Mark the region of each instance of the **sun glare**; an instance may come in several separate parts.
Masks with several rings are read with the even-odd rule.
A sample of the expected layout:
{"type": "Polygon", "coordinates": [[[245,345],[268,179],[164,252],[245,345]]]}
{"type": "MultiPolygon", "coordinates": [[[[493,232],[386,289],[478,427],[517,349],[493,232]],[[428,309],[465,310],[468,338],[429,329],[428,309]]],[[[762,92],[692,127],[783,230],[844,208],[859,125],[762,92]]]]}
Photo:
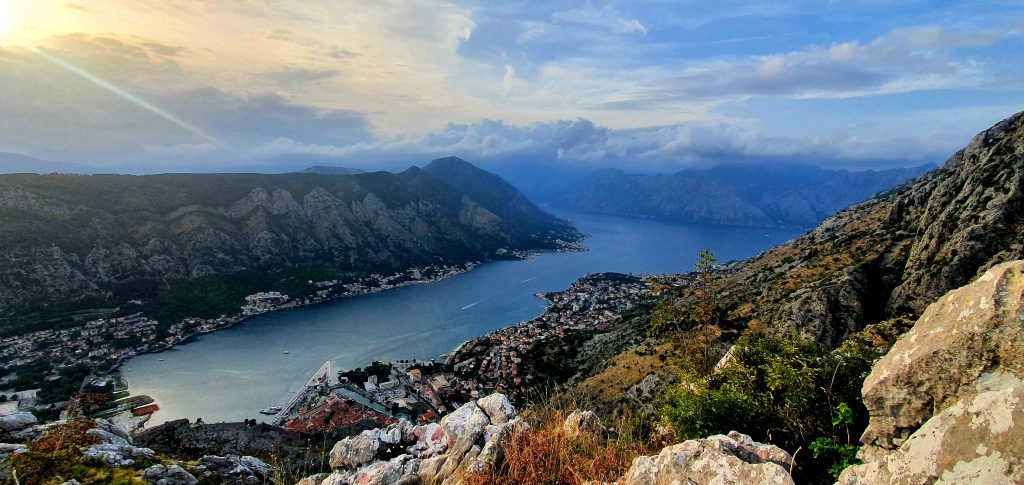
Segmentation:
{"type": "Polygon", "coordinates": [[[0,35],[5,35],[10,31],[11,27],[11,22],[10,17],[6,9],[2,6],[0,6],[0,35]]]}

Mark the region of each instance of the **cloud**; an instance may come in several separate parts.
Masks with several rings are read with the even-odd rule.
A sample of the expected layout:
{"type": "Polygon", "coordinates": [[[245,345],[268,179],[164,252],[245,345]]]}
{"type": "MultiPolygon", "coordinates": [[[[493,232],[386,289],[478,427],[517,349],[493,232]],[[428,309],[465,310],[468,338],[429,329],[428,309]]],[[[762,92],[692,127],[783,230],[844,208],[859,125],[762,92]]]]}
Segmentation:
{"type": "Polygon", "coordinates": [[[256,76],[269,81],[283,87],[292,87],[301,86],[306,87],[310,84],[329,79],[339,74],[340,71],[331,69],[314,69],[294,68],[290,67],[278,70],[259,73],[256,76]]]}
{"type": "Polygon", "coordinates": [[[758,130],[722,123],[690,124],[618,130],[603,127],[584,119],[512,125],[494,119],[465,124],[450,124],[442,130],[419,137],[402,137],[389,140],[368,141],[344,146],[306,144],[284,137],[257,147],[246,154],[251,160],[301,160],[307,156],[351,166],[378,167],[382,164],[395,167],[436,157],[455,155],[492,167],[529,163],[597,168],[611,166],[644,171],[670,171],[690,166],[743,161],[796,161],[829,166],[868,167],[930,162],[939,162],[967,140],[951,139],[936,144],[934,133],[927,136],[892,136],[867,139],[841,132],[803,138],[770,136],[758,130]]]}
{"type": "Polygon", "coordinates": [[[556,12],[552,15],[552,19],[557,22],[605,28],[617,34],[647,34],[647,29],[638,19],[621,16],[612,6],[608,5],[601,9],[592,8],[585,8],[556,12]]]}
{"type": "MultiPolygon", "coordinates": [[[[202,155],[238,158],[231,152],[285,137],[305,143],[346,145],[373,138],[372,127],[363,113],[347,110],[318,108],[295,103],[278,94],[227,91],[192,78],[173,61],[150,56],[145,48],[150,42],[134,43],[124,40],[75,34],[56,38],[41,48],[50,56],[74,65],[86,74],[77,76],[29,49],[0,48],[5,74],[0,77],[0,91],[8,94],[0,98],[0,112],[32,114],[0,117],[0,150],[34,154],[46,158],[81,161],[108,161],[144,158],[145,162],[169,163],[192,157],[194,162],[203,160],[202,155]],[[143,107],[142,103],[155,106],[222,141],[223,146],[214,147],[191,132],[143,107]],[[85,78],[102,72],[102,80],[130,93],[133,99],[127,99],[85,78]]],[[[319,78],[322,74],[292,71],[279,74],[283,83],[290,75],[295,82],[319,78]]]]}
{"type": "Polygon", "coordinates": [[[161,56],[170,57],[175,57],[180,55],[188,50],[186,47],[178,45],[169,45],[156,42],[145,42],[141,45],[153,53],[161,56]]]}
{"type": "MultiPolygon", "coordinates": [[[[957,49],[986,47],[1019,35],[1018,30],[1010,28],[963,32],[932,26],[895,29],[866,43],[856,41],[812,46],[786,53],[754,56],[737,59],[713,60],[685,63],[676,69],[660,68],[648,72],[649,79],[622,87],[617,98],[595,103],[595,108],[631,110],[701,99],[733,102],[754,97],[784,97],[797,99],[861,97],[934,90],[984,87],[993,82],[992,69],[985,61],[953,55],[957,49]]],[[[577,82],[588,83],[580,78],[601,79],[600,73],[588,72],[578,75],[577,82]]],[[[579,71],[592,71],[598,68],[590,63],[581,63],[575,69],[579,71]]],[[[567,77],[564,71],[559,77],[567,77]]]]}

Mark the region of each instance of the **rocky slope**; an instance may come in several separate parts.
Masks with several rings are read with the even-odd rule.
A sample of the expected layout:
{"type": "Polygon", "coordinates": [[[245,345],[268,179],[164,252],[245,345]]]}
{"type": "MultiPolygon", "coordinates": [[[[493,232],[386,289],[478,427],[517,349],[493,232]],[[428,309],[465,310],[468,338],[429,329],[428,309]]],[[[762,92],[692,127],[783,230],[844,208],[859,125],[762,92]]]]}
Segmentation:
{"type": "Polygon", "coordinates": [[[0,175],[0,216],[5,222],[0,237],[0,317],[89,298],[114,304],[162,284],[241,272],[271,272],[302,268],[330,268],[336,271],[392,271],[416,265],[486,259],[507,250],[556,248],[558,239],[574,239],[579,235],[569,224],[539,210],[512,186],[464,161],[446,159],[396,174],[383,172],[350,175],[292,174],[176,174],[145,176],[95,175],[0,175]]]}
{"type": "MultiPolygon", "coordinates": [[[[913,181],[832,216],[815,229],[796,239],[743,262],[730,263],[718,271],[721,313],[719,351],[724,353],[731,341],[746,332],[767,332],[812,338],[825,347],[836,347],[848,336],[870,324],[901,316],[916,316],[943,294],[967,283],[998,263],[1024,258],[1024,113],[1018,113],[976,136],[967,147],[953,155],[943,166],[913,181]]],[[[596,396],[594,406],[601,410],[619,408],[623,403],[642,408],[650,405],[648,398],[675,375],[663,359],[657,358],[665,342],[649,334],[650,312],[627,317],[613,331],[615,338],[598,336],[581,345],[572,365],[580,371],[570,382],[575,395],[596,396]]]]}
{"type": "Polygon", "coordinates": [[[766,326],[780,331],[795,330],[828,345],[836,345],[849,333],[886,318],[902,314],[920,314],[926,306],[951,289],[962,286],[992,266],[1024,257],[1024,118],[1020,112],[976,136],[966,148],[956,153],[941,167],[908,184],[859,205],[843,210],[800,238],[723,272],[729,314],[727,319],[743,326],[766,326]]]}
{"type": "Polygon", "coordinates": [[[614,169],[601,170],[570,186],[553,199],[554,203],[581,211],[704,223],[768,227],[811,227],[837,211],[924,173],[930,166],[890,170],[853,172],[845,170],[828,170],[806,165],[780,165],[774,166],[722,165],[707,169],[689,169],[668,175],[650,175],[630,174],[614,169]]]}
{"type": "Polygon", "coordinates": [[[847,469],[839,479],[841,484],[901,483],[1024,483],[1024,439],[1019,428],[1024,421],[1024,260],[997,265],[968,286],[952,291],[927,308],[919,320],[874,367],[863,387],[864,402],[872,418],[861,439],[865,446],[860,453],[867,463],[847,469]]]}

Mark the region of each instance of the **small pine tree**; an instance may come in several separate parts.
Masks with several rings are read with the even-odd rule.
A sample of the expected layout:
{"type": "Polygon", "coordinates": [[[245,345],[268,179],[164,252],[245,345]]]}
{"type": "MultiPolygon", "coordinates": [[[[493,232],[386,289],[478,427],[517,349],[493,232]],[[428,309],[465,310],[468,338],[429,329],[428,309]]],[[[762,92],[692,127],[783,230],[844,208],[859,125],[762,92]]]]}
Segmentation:
{"type": "Polygon", "coordinates": [[[719,286],[714,273],[714,267],[717,260],[710,249],[704,249],[698,253],[695,265],[695,273],[684,290],[665,282],[652,282],[652,292],[668,296],[655,309],[652,318],[652,329],[660,334],[670,334],[678,338],[691,337],[699,340],[699,347],[695,371],[705,374],[709,373],[715,364],[714,357],[715,328],[719,322],[719,286]],[[689,334],[684,334],[684,330],[694,330],[689,334]]]}

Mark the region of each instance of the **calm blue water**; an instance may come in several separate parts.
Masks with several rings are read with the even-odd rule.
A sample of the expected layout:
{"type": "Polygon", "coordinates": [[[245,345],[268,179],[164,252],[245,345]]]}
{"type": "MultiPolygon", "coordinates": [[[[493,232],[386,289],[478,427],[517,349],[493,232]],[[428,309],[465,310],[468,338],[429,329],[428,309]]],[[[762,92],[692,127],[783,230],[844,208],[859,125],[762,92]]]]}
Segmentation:
{"type": "Polygon", "coordinates": [[[234,327],[203,336],[201,340],[162,353],[138,356],[122,368],[133,393],[153,396],[162,409],[152,417],[150,425],[184,417],[212,422],[259,418],[258,409],[286,402],[325,361],[330,360],[335,369],[360,367],[372,361],[408,358],[430,359],[454,349],[458,344],[473,337],[538,316],[546,304],[533,295],[538,292],[560,290],[584,274],[599,272],[662,273],[690,271],[698,251],[710,247],[721,261],[746,258],[798,235],[798,231],[761,229],[669,223],[609,216],[562,213],[558,215],[575,220],[580,230],[592,236],[586,243],[589,253],[548,253],[531,260],[489,263],[467,273],[435,283],[412,286],[261,316],[234,327]]]}

